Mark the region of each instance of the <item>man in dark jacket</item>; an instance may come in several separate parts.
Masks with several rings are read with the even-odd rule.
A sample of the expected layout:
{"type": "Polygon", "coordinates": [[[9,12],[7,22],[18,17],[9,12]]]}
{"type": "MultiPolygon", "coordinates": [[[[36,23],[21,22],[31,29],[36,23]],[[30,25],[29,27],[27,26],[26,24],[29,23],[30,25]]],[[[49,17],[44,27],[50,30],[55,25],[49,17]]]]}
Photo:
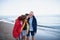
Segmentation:
{"type": "Polygon", "coordinates": [[[37,21],[34,15],[33,16],[33,12],[32,10],[29,14],[29,20],[28,18],[29,27],[30,25],[29,31],[27,35],[27,40],[29,40],[30,33],[31,33],[32,39],[33,40],[34,40],[34,35],[36,34],[37,30],[37,21]]]}

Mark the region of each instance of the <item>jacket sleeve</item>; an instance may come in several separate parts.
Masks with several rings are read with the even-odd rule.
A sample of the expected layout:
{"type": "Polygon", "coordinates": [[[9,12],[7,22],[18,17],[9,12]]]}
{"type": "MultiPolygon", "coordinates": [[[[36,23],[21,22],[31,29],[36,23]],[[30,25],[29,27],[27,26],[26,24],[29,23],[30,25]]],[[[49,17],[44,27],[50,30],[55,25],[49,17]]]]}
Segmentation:
{"type": "Polygon", "coordinates": [[[35,28],[34,26],[34,32],[37,32],[37,21],[35,17],[34,19],[34,24],[35,28]]]}
{"type": "Polygon", "coordinates": [[[17,30],[19,22],[18,24],[18,20],[17,19],[14,25],[13,32],[13,37],[16,38],[18,37],[18,30],[17,30]]]}

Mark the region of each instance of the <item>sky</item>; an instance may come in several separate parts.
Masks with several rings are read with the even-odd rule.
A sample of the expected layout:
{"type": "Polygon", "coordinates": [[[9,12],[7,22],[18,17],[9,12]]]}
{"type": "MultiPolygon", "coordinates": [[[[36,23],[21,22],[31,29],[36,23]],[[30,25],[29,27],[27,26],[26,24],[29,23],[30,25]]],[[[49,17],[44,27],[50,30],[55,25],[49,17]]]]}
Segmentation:
{"type": "Polygon", "coordinates": [[[53,26],[60,26],[60,0],[0,0],[0,16],[17,16],[22,15],[26,13],[30,13],[28,12],[33,11],[35,16],[36,16],[38,24],[42,25],[53,26]]]}
{"type": "Polygon", "coordinates": [[[11,16],[9,15],[13,16],[20,15],[27,13],[30,13],[28,12],[33,11],[34,13],[34,15],[39,16],[57,16],[55,15],[60,16],[60,0],[0,0],[0,16],[11,16]]]}

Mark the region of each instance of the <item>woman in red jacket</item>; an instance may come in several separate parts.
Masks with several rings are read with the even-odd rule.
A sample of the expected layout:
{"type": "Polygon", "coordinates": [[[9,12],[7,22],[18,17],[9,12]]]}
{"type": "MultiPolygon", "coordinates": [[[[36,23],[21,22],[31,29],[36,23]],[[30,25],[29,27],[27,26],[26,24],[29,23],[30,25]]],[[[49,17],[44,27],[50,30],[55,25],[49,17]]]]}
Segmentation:
{"type": "Polygon", "coordinates": [[[21,16],[20,16],[16,19],[13,30],[13,37],[17,39],[16,40],[18,40],[18,39],[21,40],[19,39],[20,37],[21,32],[22,34],[22,40],[25,40],[26,33],[28,33],[29,27],[28,23],[27,22],[26,17],[27,16],[23,15],[21,16]]]}
{"type": "Polygon", "coordinates": [[[25,23],[23,22],[21,26],[21,21],[24,21],[25,17],[22,18],[22,16],[19,16],[16,20],[14,25],[13,32],[13,37],[17,39],[15,40],[18,40],[18,36],[19,36],[22,30],[21,31],[22,25],[25,23]]]}

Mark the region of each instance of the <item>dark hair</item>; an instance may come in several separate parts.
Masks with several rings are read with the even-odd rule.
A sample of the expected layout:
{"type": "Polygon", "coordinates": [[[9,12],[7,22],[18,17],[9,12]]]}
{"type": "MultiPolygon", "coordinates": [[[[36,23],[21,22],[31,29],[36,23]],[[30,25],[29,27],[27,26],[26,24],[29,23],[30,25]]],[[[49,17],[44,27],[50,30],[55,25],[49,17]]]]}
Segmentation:
{"type": "Polygon", "coordinates": [[[21,19],[19,20],[23,20],[27,17],[25,15],[21,15],[21,19]]]}
{"type": "Polygon", "coordinates": [[[25,15],[22,15],[18,17],[18,19],[23,21],[26,17],[25,15]]]}
{"type": "Polygon", "coordinates": [[[25,15],[27,16],[30,15],[26,13],[25,15]]]}

